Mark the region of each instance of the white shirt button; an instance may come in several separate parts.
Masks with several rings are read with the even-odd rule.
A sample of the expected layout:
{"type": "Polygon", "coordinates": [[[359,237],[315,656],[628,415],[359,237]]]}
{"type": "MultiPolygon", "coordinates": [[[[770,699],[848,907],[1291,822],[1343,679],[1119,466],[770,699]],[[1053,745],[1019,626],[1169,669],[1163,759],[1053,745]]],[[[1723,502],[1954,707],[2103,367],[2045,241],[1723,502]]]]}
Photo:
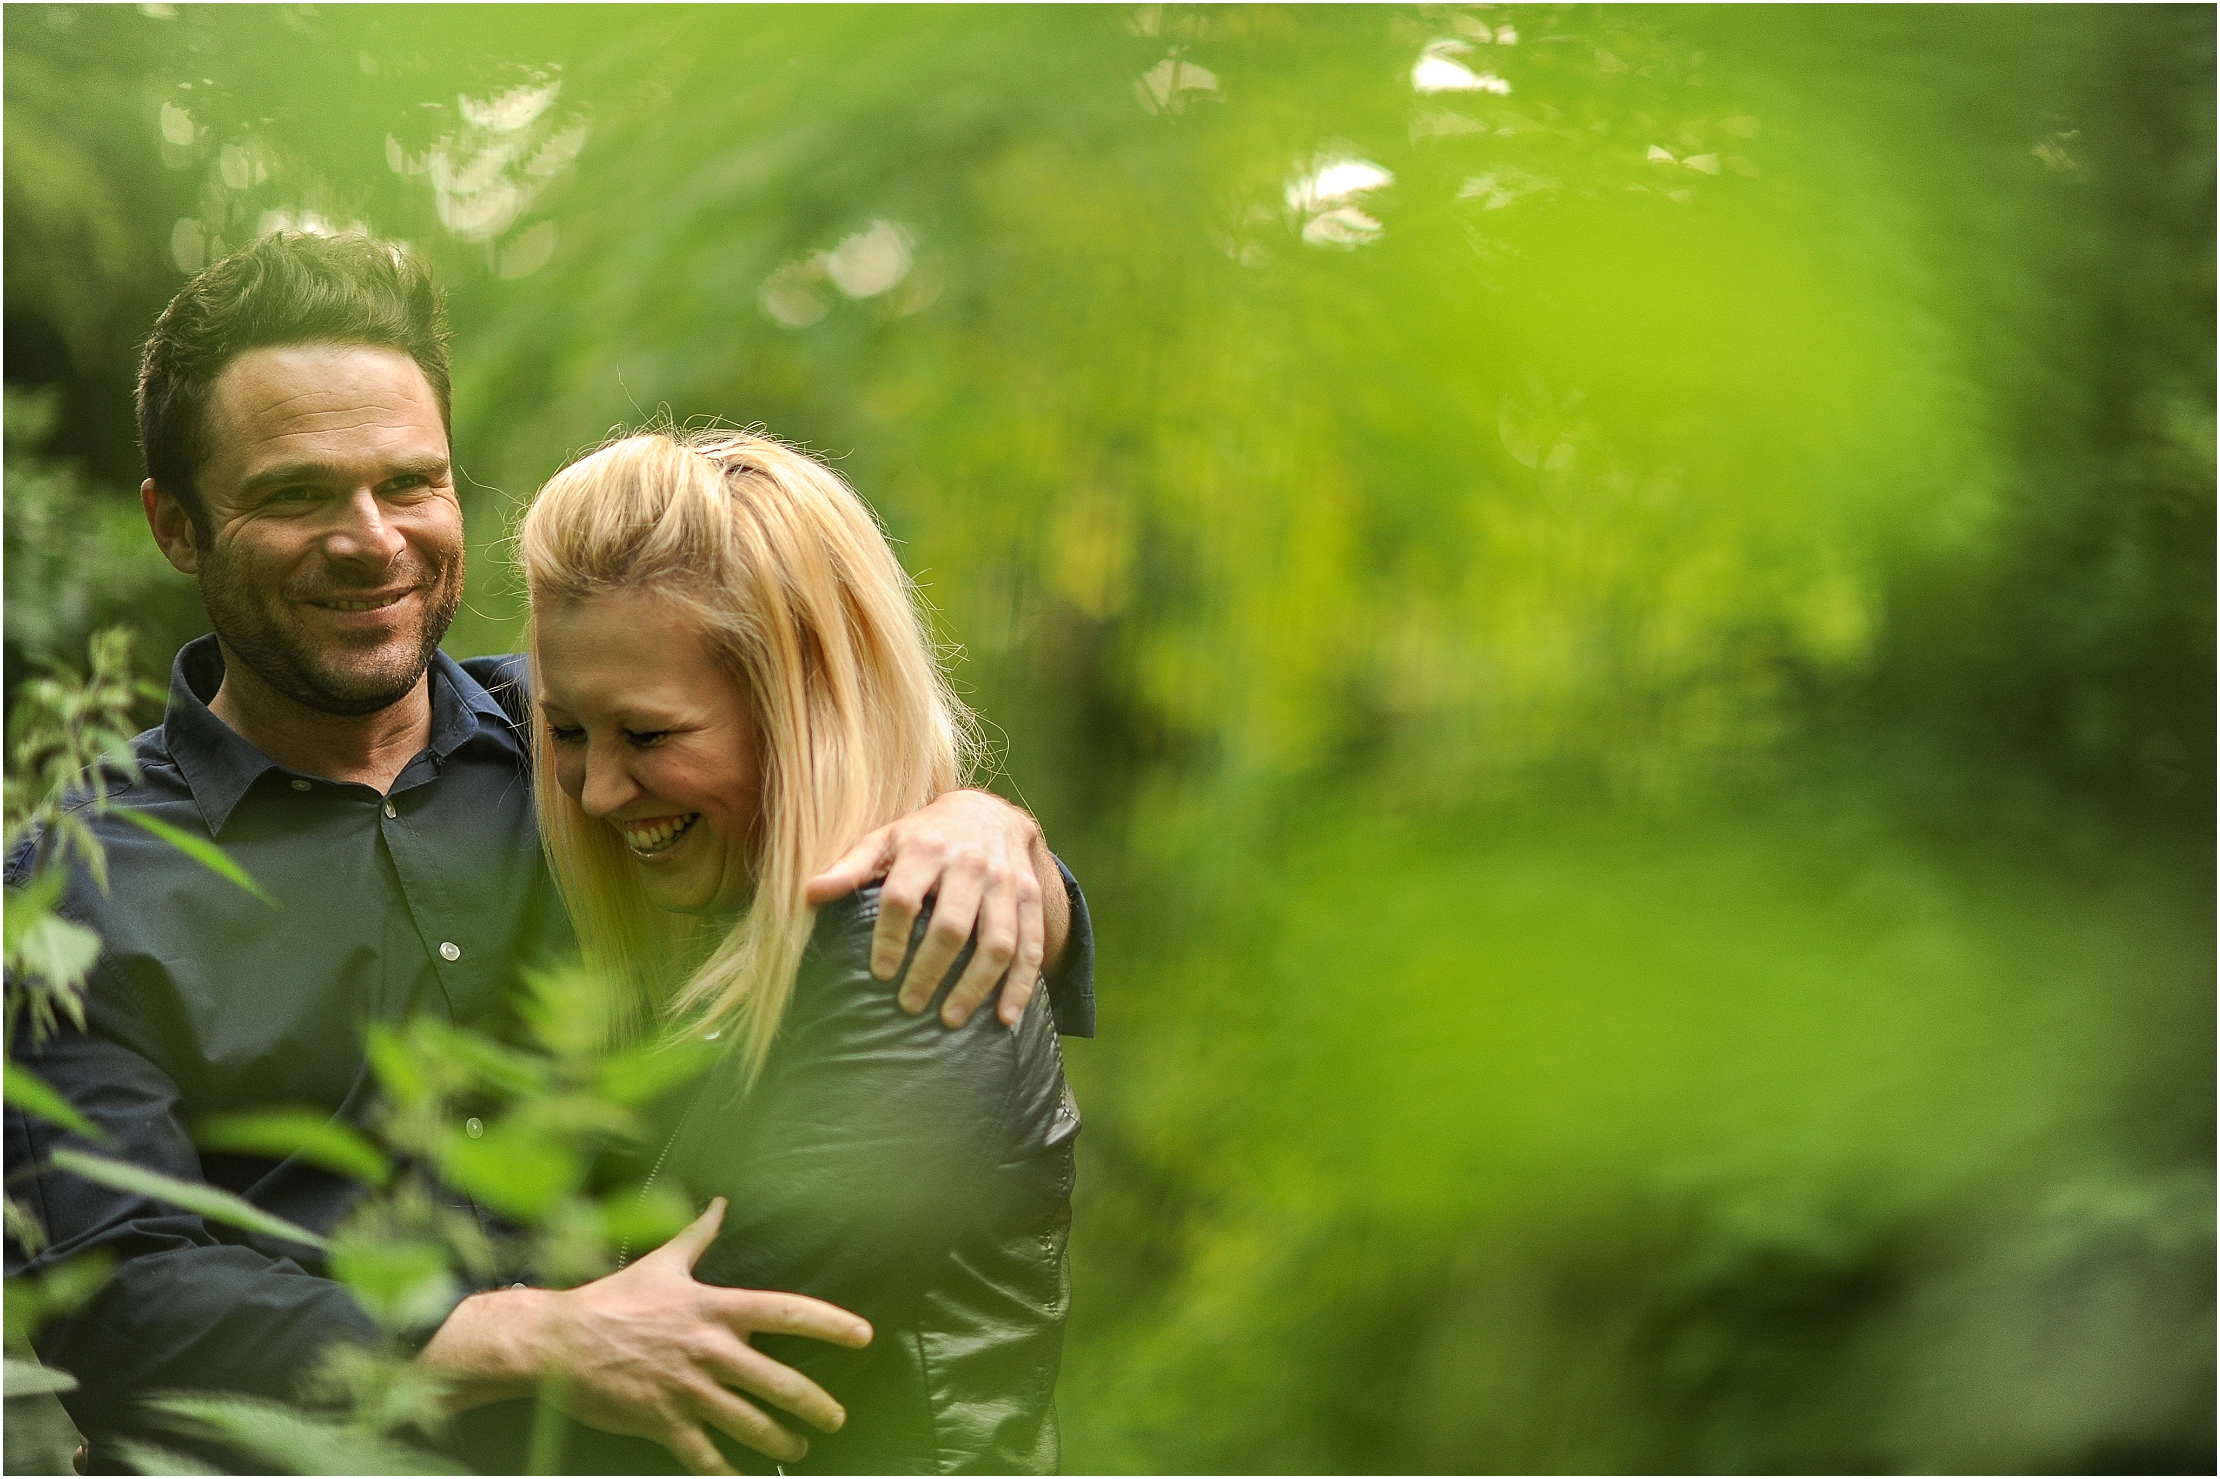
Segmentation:
{"type": "Polygon", "coordinates": [[[471,1117],[465,1120],[464,1128],[467,1135],[474,1139],[483,1137],[484,1127],[482,1120],[476,1117],[471,1117]]]}
{"type": "Polygon", "coordinates": [[[383,803],[383,812],[388,819],[397,817],[397,810],[393,803],[388,799],[383,803]]]}
{"type": "Polygon", "coordinates": [[[305,779],[296,778],[290,781],[291,788],[299,792],[308,792],[311,788],[311,783],[305,779]]]}
{"type": "Polygon", "coordinates": [[[438,948],[440,954],[446,961],[453,962],[459,960],[462,952],[459,946],[452,942],[442,941],[438,948]]]}

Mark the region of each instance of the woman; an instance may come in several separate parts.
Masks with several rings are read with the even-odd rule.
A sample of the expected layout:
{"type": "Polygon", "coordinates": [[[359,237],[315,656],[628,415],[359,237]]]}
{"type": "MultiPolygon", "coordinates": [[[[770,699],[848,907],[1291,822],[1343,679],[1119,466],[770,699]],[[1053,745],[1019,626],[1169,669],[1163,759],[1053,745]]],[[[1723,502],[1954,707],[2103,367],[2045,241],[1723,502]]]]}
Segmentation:
{"type": "MultiPolygon", "coordinates": [[[[846,1408],[844,1427],[814,1439],[800,1472],[1052,1471],[1058,1455],[1052,1398],[1068,1296],[1066,1241],[1077,1120],[1043,993],[1011,1030],[983,1012],[959,1030],[904,1012],[868,969],[876,890],[811,911],[803,885],[853,839],[958,785],[977,731],[936,664],[909,584],[867,507],[831,470],[768,437],[720,431],[634,435],[581,460],[549,481],[525,516],[519,538],[533,608],[535,687],[544,717],[535,782],[543,837],[590,963],[625,984],[641,1023],[719,1041],[723,1056],[670,1131],[653,1175],[728,1205],[721,1232],[694,1269],[704,1282],[809,1293],[865,1317],[876,1335],[862,1351],[774,1337],[763,1348],[818,1382],[846,1408]]],[[[594,1463],[637,1469],[641,1457],[580,1433],[594,1463]]]]}

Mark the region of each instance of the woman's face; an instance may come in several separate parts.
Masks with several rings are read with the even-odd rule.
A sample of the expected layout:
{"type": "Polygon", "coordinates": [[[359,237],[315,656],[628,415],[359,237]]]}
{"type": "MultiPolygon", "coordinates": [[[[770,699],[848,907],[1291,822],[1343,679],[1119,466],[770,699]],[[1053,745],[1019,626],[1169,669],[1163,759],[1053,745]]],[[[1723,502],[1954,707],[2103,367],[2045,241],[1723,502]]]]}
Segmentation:
{"type": "Polygon", "coordinates": [[[715,661],[695,618],[674,601],[640,590],[549,603],[535,612],[543,717],[550,727],[559,785],[592,818],[613,827],[639,870],[649,899],[665,910],[689,914],[731,914],[744,904],[751,890],[750,860],[761,800],[761,765],[751,709],[739,683],[715,661]]]}

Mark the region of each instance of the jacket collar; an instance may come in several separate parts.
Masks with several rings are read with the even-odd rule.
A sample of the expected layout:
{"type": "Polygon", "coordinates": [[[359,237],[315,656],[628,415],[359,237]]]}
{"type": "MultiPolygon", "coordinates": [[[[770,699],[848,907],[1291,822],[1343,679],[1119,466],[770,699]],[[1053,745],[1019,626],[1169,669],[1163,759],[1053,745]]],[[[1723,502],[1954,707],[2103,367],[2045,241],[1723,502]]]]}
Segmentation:
{"type": "MultiPolygon", "coordinates": [[[[213,634],[186,643],[175,659],[163,729],[165,750],[186,782],[212,836],[219,835],[239,801],[267,771],[292,775],[215,716],[209,707],[220,687],[226,664],[213,634]]],[[[430,668],[431,736],[427,752],[439,763],[479,732],[481,720],[506,726],[506,717],[497,700],[443,651],[435,651],[430,668]]]]}

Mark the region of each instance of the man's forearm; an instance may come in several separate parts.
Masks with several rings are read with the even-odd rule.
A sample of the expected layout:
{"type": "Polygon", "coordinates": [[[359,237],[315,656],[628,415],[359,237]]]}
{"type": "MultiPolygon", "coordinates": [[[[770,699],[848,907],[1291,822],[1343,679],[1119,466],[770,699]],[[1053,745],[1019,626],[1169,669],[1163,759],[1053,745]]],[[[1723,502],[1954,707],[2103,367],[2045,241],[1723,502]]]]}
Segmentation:
{"type": "Polygon", "coordinates": [[[532,1392],[540,1381],[543,1366],[542,1345],[547,1325],[548,1291],[513,1288],[474,1295],[460,1302],[419,1354],[416,1361],[442,1380],[448,1390],[446,1408],[453,1414],[532,1392]]]}

